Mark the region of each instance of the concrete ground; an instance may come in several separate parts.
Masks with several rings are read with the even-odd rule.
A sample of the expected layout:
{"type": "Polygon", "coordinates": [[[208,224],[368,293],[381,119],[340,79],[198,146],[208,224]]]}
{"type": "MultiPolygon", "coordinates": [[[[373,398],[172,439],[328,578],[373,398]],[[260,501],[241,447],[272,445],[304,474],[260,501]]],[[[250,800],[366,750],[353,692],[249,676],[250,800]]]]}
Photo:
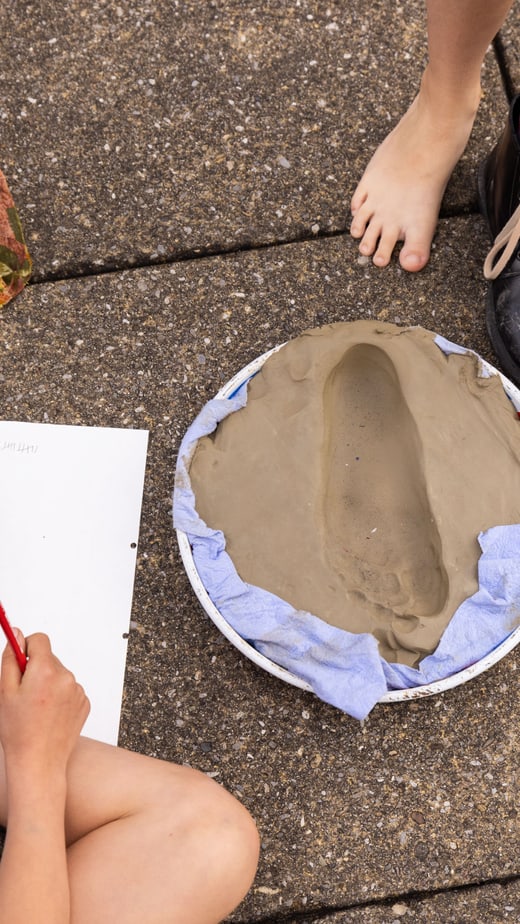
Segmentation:
{"type": "Polygon", "coordinates": [[[520,922],[517,711],[520,679],[516,652],[470,683],[439,696],[397,705],[378,706],[363,724],[261,671],[229,644],[202,612],[182,567],[171,523],[171,495],[177,447],[186,427],[206,400],[241,367],[269,348],[319,324],[362,317],[424,325],[495,360],[485,332],[482,266],[489,239],[476,205],[475,170],[502,130],[508,106],[504,84],[512,93],[520,75],[517,5],[484,63],[482,104],[470,144],[448,188],[431,262],[417,277],[404,274],[395,262],[383,272],[360,258],[347,230],[348,203],[367,158],[413,97],[426,53],[422,2],[266,0],[260,6],[240,0],[89,0],[4,0],[0,117],[0,160],[21,215],[35,267],[32,285],[1,313],[0,395],[5,418],[59,423],[150,428],[150,443],[120,739],[122,746],[202,768],[240,797],[257,819],[264,846],[257,879],[233,921],[325,921],[329,924],[443,924],[520,922]]]}

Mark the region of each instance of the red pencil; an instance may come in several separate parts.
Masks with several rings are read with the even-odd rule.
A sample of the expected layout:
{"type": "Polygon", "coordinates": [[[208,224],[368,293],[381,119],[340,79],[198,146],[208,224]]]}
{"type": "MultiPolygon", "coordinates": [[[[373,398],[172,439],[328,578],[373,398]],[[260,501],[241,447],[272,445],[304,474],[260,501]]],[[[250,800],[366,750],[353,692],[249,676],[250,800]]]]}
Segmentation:
{"type": "Polygon", "coordinates": [[[26,655],[22,652],[12,628],[8,620],[4,608],[0,602],[0,625],[4,632],[8,641],[12,648],[16,657],[22,675],[25,672],[27,661],[26,655]]]}

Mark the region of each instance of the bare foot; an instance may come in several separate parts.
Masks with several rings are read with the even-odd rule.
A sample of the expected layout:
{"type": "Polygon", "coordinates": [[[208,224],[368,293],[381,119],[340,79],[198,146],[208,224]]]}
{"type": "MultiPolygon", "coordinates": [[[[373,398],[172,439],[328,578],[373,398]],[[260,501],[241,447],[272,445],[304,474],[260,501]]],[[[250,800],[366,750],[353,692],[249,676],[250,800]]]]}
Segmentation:
{"type": "Polygon", "coordinates": [[[440,105],[432,103],[425,76],[418,95],[399,123],[378,148],[369,163],[352,199],[351,210],[353,217],[350,232],[354,238],[361,238],[359,249],[362,255],[373,256],[373,263],[381,267],[388,265],[396,241],[404,241],[399,258],[402,267],[411,272],[422,270],[428,261],[441,202],[448,180],[466,145],[471,131],[481,91],[468,93],[470,104],[464,104],[460,95],[454,107],[447,104],[445,98],[440,105]]]}

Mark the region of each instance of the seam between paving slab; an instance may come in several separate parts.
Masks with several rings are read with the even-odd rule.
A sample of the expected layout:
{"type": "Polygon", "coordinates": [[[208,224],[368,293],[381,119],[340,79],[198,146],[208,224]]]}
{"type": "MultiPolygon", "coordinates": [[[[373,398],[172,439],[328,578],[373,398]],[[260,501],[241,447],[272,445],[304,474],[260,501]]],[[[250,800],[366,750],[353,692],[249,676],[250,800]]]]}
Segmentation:
{"type": "MultiPolygon", "coordinates": [[[[206,247],[198,247],[194,250],[179,251],[174,255],[164,259],[158,258],[140,262],[132,260],[127,262],[123,261],[110,266],[105,265],[85,264],[72,271],[49,272],[39,276],[37,270],[27,285],[32,286],[90,278],[152,268],[172,266],[182,263],[254,252],[258,252],[300,244],[313,243],[320,240],[344,237],[351,241],[349,230],[341,229],[329,231],[321,231],[316,234],[303,233],[290,238],[258,243],[244,244],[218,249],[210,245],[206,247]]],[[[440,219],[460,218],[479,214],[479,208],[454,207],[445,211],[441,209],[440,219]]]]}
{"type": "MultiPolygon", "coordinates": [[[[258,918],[248,919],[247,924],[289,924],[289,922],[304,922],[308,920],[315,920],[347,912],[360,911],[371,908],[378,909],[390,908],[395,904],[401,902],[426,902],[436,896],[460,895],[466,893],[477,892],[481,889],[495,885],[506,886],[520,881],[520,875],[512,875],[505,877],[501,877],[462,884],[446,889],[433,889],[429,891],[420,891],[416,890],[389,896],[382,899],[375,899],[365,902],[358,902],[347,905],[333,905],[310,908],[300,911],[288,911],[283,913],[263,916],[258,918]]],[[[243,924],[239,919],[235,924],[243,924]]]]}
{"type": "Polygon", "coordinates": [[[217,249],[217,246],[198,247],[193,250],[178,251],[176,254],[163,259],[159,258],[150,260],[122,262],[109,266],[105,265],[101,267],[94,264],[85,264],[77,270],[69,273],[61,271],[49,272],[40,276],[36,275],[28,284],[33,286],[64,281],[100,276],[109,274],[113,275],[124,272],[175,265],[179,263],[273,249],[301,243],[315,242],[319,240],[345,236],[349,236],[349,232],[343,229],[338,229],[314,234],[303,233],[290,238],[259,243],[243,244],[217,249]]]}

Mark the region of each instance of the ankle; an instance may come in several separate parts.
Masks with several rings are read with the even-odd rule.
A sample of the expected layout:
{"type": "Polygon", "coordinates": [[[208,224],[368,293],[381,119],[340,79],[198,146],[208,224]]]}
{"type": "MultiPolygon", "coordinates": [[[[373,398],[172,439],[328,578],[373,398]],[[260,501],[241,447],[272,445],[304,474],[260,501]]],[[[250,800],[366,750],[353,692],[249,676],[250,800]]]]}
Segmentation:
{"type": "Polygon", "coordinates": [[[448,121],[458,120],[462,122],[473,121],[477,112],[482,94],[479,74],[472,78],[465,76],[464,81],[457,83],[453,80],[446,80],[445,75],[437,76],[430,62],[424,70],[420,85],[419,98],[437,118],[448,121]]]}

